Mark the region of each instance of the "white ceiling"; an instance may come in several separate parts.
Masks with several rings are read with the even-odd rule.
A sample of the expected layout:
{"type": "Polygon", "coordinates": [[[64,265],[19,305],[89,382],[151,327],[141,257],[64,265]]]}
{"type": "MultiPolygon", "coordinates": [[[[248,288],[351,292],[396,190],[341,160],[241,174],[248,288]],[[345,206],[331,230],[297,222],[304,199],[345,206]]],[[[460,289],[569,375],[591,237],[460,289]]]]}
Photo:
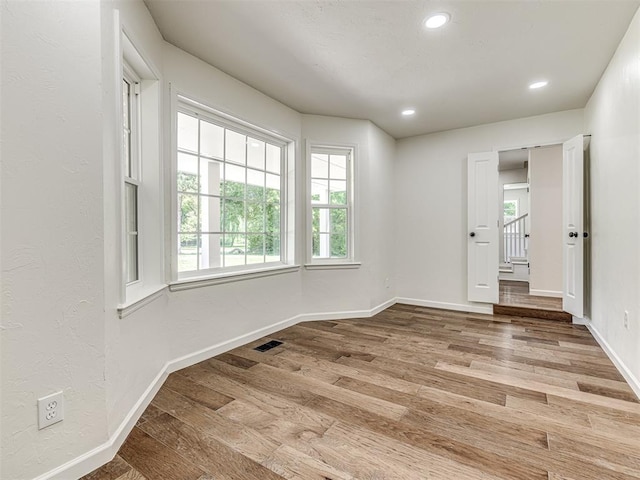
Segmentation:
{"type": "Polygon", "coordinates": [[[576,108],[584,107],[637,9],[640,0],[570,0],[434,1],[400,0],[396,1],[346,0],[144,0],[165,39],[171,43],[300,112],[369,119],[396,138],[576,108]],[[422,22],[431,12],[448,11],[452,21],[440,30],[425,30],[422,22]],[[528,83],[543,78],[549,80],[548,88],[530,91],[528,83]],[[401,109],[413,106],[418,112],[411,118],[400,117],[401,109]]]}

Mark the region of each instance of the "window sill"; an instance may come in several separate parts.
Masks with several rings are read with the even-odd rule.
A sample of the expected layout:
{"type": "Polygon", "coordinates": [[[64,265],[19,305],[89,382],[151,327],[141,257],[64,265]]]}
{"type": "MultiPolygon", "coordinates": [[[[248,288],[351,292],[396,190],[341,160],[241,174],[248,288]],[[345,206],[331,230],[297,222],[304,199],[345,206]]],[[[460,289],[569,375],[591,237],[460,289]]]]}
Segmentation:
{"type": "Polygon", "coordinates": [[[249,271],[231,272],[224,273],[213,276],[187,278],[174,281],[169,284],[169,288],[172,292],[221,284],[282,274],[295,272],[299,270],[299,265],[286,265],[280,266],[257,269],[249,271]]]}
{"type": "Polygon", "coordinates": [[[362,262],[333,262],[321,263],[317,263],[304,264],[306,270],[319,270],[342,269],[353,269],[360,268],[362,262]]]}
{"type": "Polygon", "coordinates": [[[124,318],[160,297],[168,285],[160,285],[158,286],[152,287],[147,290],[141,291],[138,299],[126,302],[117,306],[117,311],[120,319],[124,318]]]}

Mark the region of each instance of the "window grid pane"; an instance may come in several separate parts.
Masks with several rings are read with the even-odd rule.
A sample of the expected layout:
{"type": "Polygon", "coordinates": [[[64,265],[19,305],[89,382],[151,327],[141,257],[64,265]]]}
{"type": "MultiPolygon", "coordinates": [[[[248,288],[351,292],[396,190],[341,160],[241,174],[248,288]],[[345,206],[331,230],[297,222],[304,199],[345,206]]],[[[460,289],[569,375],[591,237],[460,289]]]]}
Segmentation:
{"type": "Polygon", "coordinates": [[[178,200],[178,272],[183,272],[276,262],[281,260],[280,236],[281,224],[281,165],[284,149],[270,143],[185,113],[178,113],[178,166],[177,170],[178,200]]]}
{"type": "Polygon", "coordinates": [[[125,181],[125,239],[126,277],[126,283],[130,283],[139,280],[138,250],[138,219],[137,210],[138,198],[137,185],[125,181]]]}
{"type": "Polygon", "coordinates": [[[349,171],[350,151],[344,149],[344,153],[319,149],[312,150],[311,154],[310,183],[311,190],[309,200],[311,204],[311,255],[312,259],[350,258],[349,245],[350,228],[349,219],[351,195],[349,186],[350,176],[349,171]]]}
{"type": "Polygon", "coordinates": [[[131,86],[129,82],[124,78],[122,87],[123,93],[123,130],[124,150],[123,154],[124,156],[124,168],[125,176],[131,177],[131,101],[130,103],[131,86]]]}

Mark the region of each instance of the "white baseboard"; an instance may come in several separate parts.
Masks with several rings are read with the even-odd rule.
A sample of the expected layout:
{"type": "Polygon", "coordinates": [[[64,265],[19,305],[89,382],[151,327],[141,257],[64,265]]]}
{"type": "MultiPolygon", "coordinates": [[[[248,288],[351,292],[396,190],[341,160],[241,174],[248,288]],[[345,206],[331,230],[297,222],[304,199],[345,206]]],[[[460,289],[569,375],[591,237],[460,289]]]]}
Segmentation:
{"type": "Polygon", "coordinates": [[[168,362],[165,367],[168,374],[195,364],[217,355],[221,354],[288,327],[299,323],[299,315],[290,318],[253,331],[234,338],[211,346],[183,356],[168,362]]]}
{"type": "Polygon", "coordinates": [[[301,314],[296,317],[298,322],[332,320],[346,319],[351,318],[366,318],[371,317],[377,314],[398,302],[396,298],[393,298],[369,310],[340,311],[334,312],[301,314]]]}
{"type": "Polygon", "coordinates": [[[140,417],[156,394],[168,376],[165,363],[165,365],[144,392],[109,439],[105,443],[78,457],[36,478],[35,480],[47,480],[52,479],[67,480],[71,478],[80,478],[113,459],[140,417]]]}
{"type": "Polygon", "coordinates": [[[197,351],[177,358],[167,362],[156,376],[116,430],[106,442],[74,459],[38,477],[33,480],[67,480],[71,478],[80,478],[113,459],[140,417],[155,396],[170,373],[195,364],[291,326],[304,321],[330,320],[345,318],[364,318],[373,316],[396,303],[397,299],[393,298],[369,310],[340,311],[336,312],[301,314],[197,351]]]}
{"type": "Polygon", "coordinates": [[[485,306],[470,304],[460,304],[434,301],[402,297],[396,297],[396,303],[402,303],[416,306],[420,306],[433,308],[475,313],[479,313],[492,314],[493,310],[491,305],[485,306]]]}
{"type": "Polygon", "coordinates": [[[638,398],[640,399],[640,382],[624,363],[610,346],[597,329],[593,325],[589,320],[584,323],[598,343],[625,379],[638,398]]]}
{"type": "Polygon", "coordinates": [[[531,295],[548,297],[561,298],[563,297],[562,291],[541,290],[535,289],[531,289],[530,287],[529,294],[531,295]]]}
{"type": "Polygon", "coordinates": [[[527,283],[529,281],[528,278],[516,278],[512,276],[508,276],[511,275],[506,273],[508,272],[503,272],[499,273],[499,280],[527,283]]]}

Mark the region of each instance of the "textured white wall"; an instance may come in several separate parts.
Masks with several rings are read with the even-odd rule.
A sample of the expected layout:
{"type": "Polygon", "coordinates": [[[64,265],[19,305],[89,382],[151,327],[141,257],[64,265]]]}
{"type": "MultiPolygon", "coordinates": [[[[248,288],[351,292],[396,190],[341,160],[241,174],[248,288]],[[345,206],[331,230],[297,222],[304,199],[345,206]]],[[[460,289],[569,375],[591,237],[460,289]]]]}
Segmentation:
{"type": "Polygon", "coordinates": [[[591,319],[597,330],[635,377],[636,383],[640,381],[640,270],[640,195],[638,187],[640,180],[640,11],[635,17],[585,109],[586,133],[592,134],[590,150],[591,160],[591,209],[592,279],[591,284],[592,296],[591,319]],[[629,330],[623,327],[624,310],[629,310],[629,330]]]}
{"type": "MultiPolygon", "coordinates": [[[[166,362],[300,314],[371,309],[396,295],[466,305],[466,153],[565,140],[583,130],[582,109],[395,141],[369,122],[301,115],[162,41],[142,2],[2,2],[2,178],[0,183],[2,223],[0,250],[2,261],[2,478],[32,478],[101,445],[118,428],[166,362]],[[117,276],[112,267],[118,256],[106,235],[118,220],[109,207],[117,180],[111,168],[116,119],[108,79],[113,77],[113,8],[120,8],[122,21],[142,53],[161,69],[164,87],[163,120],[169,125],[168,86],[257,125],[276,130],[299,141],[306,138],[329,143],[359,143],[360,151],[358,207],[360,215],[358,246],[363,267],[352,270],[299,272],[167,294],[124,319],[117,319],[117,276]],[[63,388],[67,407],[65,421],[44,431],[37,431],[35,398],[63,388]]],[[[638,213],[638,83],[639,22],[637,17],[588,108],[588,123],[594,136],[594,278],[594,321],[624,360],[638,373],[638,213]],[[610,220],[611,211],[597,202],[634,207],[632,222],[610,220]],[[624,308],[631,310],[632,332],[628,334],[609,321],[624,308]]],[[[298,209],[297,261],[302,262],[305,243],[302,210],[298,209]]],[[[303,158],[299,155],[298,184],[302,184],[303,158]]],[[[629,219],[622,208],[615,220],[629,219]]],[[[297,189],[299,206],[304,197],[304,189],[297,189]]]]}
{"type": "MultiPolygon", "coordinates": [[[[166,329],[166,319],[160,309],[166,299],[160,299],[148,307],[145,316],[138,316],[136,320],[118,318],[116,309],[120,301],[120,219],[119,199],[121,184],[119,164],[120,160],[119,145],[121,133],[119,113],[116,108],[118,104],[114,100],[120,87],[120,74],[116,69],[116,59],[120,56],[115,39],[119,28],[123,29],[145,60],[161,75],[163,68],[163,53],[164,43],[148,11],[142,2],[125,1],[101,2],[103,122],[103,200],[105,240],[104,244],[105,340],[105,377],[107,381],[107,408],[109,432],[112,435],[132,406],[146,388],[145,379],[154,377],[165,363],[169,348],[169,341],[164,333],[166,329]],[[117,9],[118,16],[113,15],[117,9]]],[[[145,201],[143,221],[151,221],[157,225],[155,239],[163,238],[159,216],[163,214],[163,205],[153,197],[154,202],[145,201]]],[[[155,252],[155,268],[163,267],[163,258],[158,258],[157,252],[143,247],[142,251],[147,257],[155,252]]],[[[156,173],[143,168],[143,177],[147,184],[146,189],[156,173]]],[[[154,273],[147,270],[142,273],[148,278],[154,273]]],[[[159,280],[165,280],[161,274],[156,274],[159,280]]],[[[140,198],[149,198],[148,194],[140,198]]]]}
{"type": "Polygon", "coordinates": [[[1,181],[2,207],[1,255],[2,259],[2,306],[1,347],[2,461],[0,477],[4,479],[31,478],[87,451],[88,447],[98,445],[107,439],[103,278],[103,234],[100,6],[97,1],[75,2],[39,2],[1,1],[2,110],[1,153],[3,168],[1,181]],[[63,389],[65,405],[65,421],[38,431],[36,399],[63,389]]]}
{"type": "Polygon", "coordinates": [[[532,294],[543,294],[561,296],[562,288],[562,247],[563,243],[562,212],[562,145],[555,145],[530,150],[529,163],[529,169],[531,196],[530,214],[531,220],[529,249],[530,269],[529,286],[532,294]]]}
{"type": "Polygon", "coordinates": [[[582,132],[583,124],[583,110],[569,111],[404,139],[397,142],[395,169],[395,230],[398,234],[395,247],[396,257],[397,295],[423,301],[443,303],[459,307],[468,306],[467,295],[467,175],[467,153],[498,150],[550,143],[559,143],[582,132]]]}
{"type": "Polygon", "coordinates": [[[309,313],[327,310],[329,298],[335,310],[369,310],[393,298],[392,280],[394,268],[389,254],[394,234],[388,227],[392,219],[393,190],[393,161],[395,140],[369,121],[346,119],[314,115],[303,115],[302,130],[305,141],[318,144],[356,144],[355,192],[356,232],[355,247],[357,260],[362,262],[362,266],[355,269],[333,270],[304,270],[303,275],[304,311],[309,313]],[[389,289],[384,285],[388,277],[389,289]]]}

